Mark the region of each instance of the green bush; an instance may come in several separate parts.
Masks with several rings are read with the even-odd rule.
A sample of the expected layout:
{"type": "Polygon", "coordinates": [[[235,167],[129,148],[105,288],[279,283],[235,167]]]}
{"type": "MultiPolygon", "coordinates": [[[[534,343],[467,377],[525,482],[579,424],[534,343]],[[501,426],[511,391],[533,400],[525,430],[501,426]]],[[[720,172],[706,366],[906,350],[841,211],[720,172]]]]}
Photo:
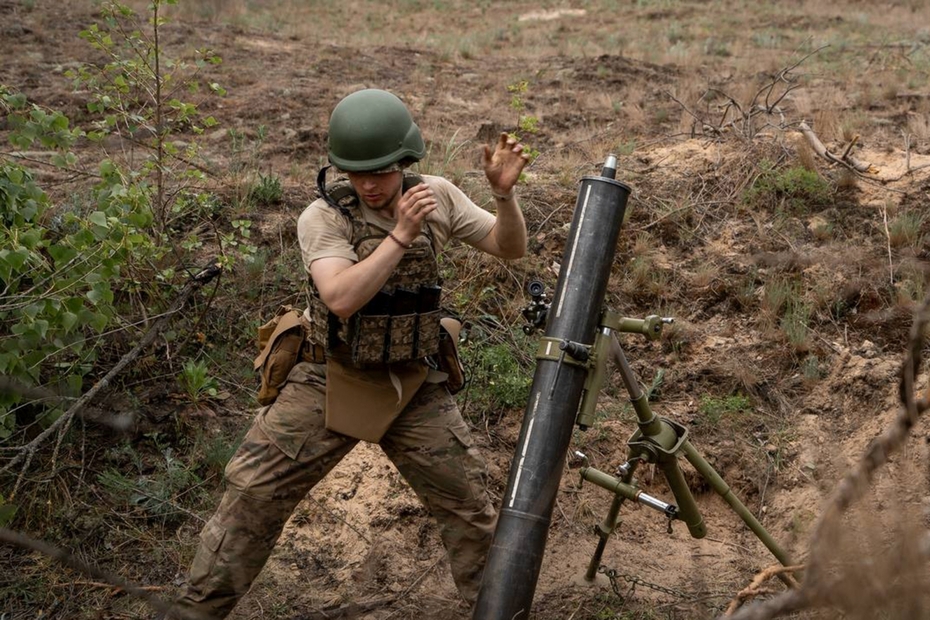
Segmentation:
{"type": "Polygon", "coordinates": [[[795,300],[788,305],[780,321],[780,326],[790,344],[797,350],[804,350],[808,344],[808,339],[810,332],[810,325],[811,309],[809,305],[800,300],[795,300]]]}
{"type": "Polygon", "coordinates": [[[710,423],[715,425],[727,418],[738,418],[752,409],[752,404],[750,400],[747,396],[740,394],[733,394],[725,396],[711,396],[705,395],[701,396],[699,406],[699,411],[710,423]]]}
{"type": "Polygon", "coordinates": [[[832,204],[834,195],[833,187],[816,172],[800,166],[777,169],[770,161],[763,161],[760,166],[760,174],[744,195],[744,203],[751,207],[773,210],[781,210],[794,215],[800,215],[825,208],[832,204]]]}
{"type": "MultiPolygon", "coordinates": [[[[196,106],[173,98],[178,91],[198,92],[197,76],[201,69],[220,60],[208,50],[197,50],[192,62],[167,58],[156,33],[165,22],[158,9],[176,0],[154,0],[145,16],[118,2],[106,1],[100,6],[102,21],[81,32],[81,36],[107,59],[101,66],[85,65],[69,73],[78,88],[89,93],[87,108],[91,115],[87,132],[72,127],[64,115],[29,102],[26,97],[0,85],[0,121],[5,119],[10,143],[18,150],[53,149],[52,164],[71,168],[77,160],[69,150],[77,139],[99,140],[111,133],[141,146],[147,155],[120,160],[104,159],[99,164],[99,181],[95,186],[73,193],[69,203],[54,206],[28,170],[13,158],[0,158],[0,373],[28,386],[43,385],[66,397],[80,395],[85,376],[92,372],[100,351],[114,347],[110,334],[143,323],[163,310],[179,274],[185,273],[187,253],[201,247],[196,234],[174,241],[176,229],[200,220],[199,210],[219,208],[209,194],[190,188],[205,178],[193,161],[197,154],[197,140],[175,141],[172,135],[180,129],[197,135],[216,121],[198,114],[196,106]]],[[[47,423],[61,412],[52,406],[34,402],[21,404],[19,394],[0,393],[0,441],[9,441],[19,418],[47,423]]],[[[225,266],[254,251],[249,239],[249,221],[235,220],[230,231],[216,231],[217,245],[225,266]]],[[[210,82],[209,91],[222,95],[224,89],[210,82]]]]}
{"type": "Polygon", "coordinates": [[[97,481],[119,508],[127,508],[139,511],[147,518],[169,521],[185,516],[188,512],[180,506],[180,495],[188,495],[184,501],[189,502],[193,499],[190,495],[192,490],[197,494],[204,493],[199,487],[201,480],[192,469],[175,457],[170,446],[162,449],[163,460],[157,463],[154,470],[134,475],[127,474],[114,468],[109,468],[98,474],[97,481]]]}
{"type": "MultiPolygon", "coordinates": [[[[144,186],[125,186],[112,163],[105,160],[100,167],[101,181],[94,189],[86,206],[75,210],[52,209],[46,194],[37,187],[30,172],[12,163],[0,164],[0,331],[0,374],[12,377],[28,385],[56,385],[66,395],[79,395],[83,376],[91,370],[103,334],[117,313],[115,293],[133,262],[148,260],[157,250],[145,230],[151,223],[148,196],[144,186]]],[[[17,394],[0,393],[0,440],[13,433],[17,394]]]]}
{"type": "Polygon", "coordinates": [[[207,363],[202,360],[186,360],[183,365],[177,381],[192,405],[199,405],[205,400],[216,397],[218,393],[218,382],[216,378],[210,375],[207,363]]]}
{"type": "Polygon", "coordinates": [[[198,135],[218,124],[212,116],[200,114],[196,104],[178,99],[178,93],[193,94],[207,92],[222,96],[226,91],[218,83],[200,80],[200,74],[206,67],[220,63],[221,59],[208,48],[197,49],[185,58],[168,58],[158,32],[168,22],[163,14],[165,6],[177,4],[177,0],[151,0],[145,13],[138,13],[128,5],[112,0],[104,0],[99,6],[101,20],[80,31],[79,36],[106,58],[107,62],[98,65],[86,64],[65,73],[73,80],[75,88],[89,92],[88,112],[94,116],[86,136],[92,140],[101,140],[111,134],[140,145],[142,157],[135,151],[125,165],[132,168],[136,185],[146,182],[154,186],[150,202],[156,227],[162,232],[169,227],[173,200],[178,185],[199,184],[205,179],[203,168],[192,164],[200,157],[198,141],[189,139],[179,141],[172,138],[176,132],[185,131],[198,135]]]}
{"type": "Polygon", "coordinates": [[[280,202],[283,196],[283,188],[280,179],[276,176],[272,174],[264,175],[259,172],[259,180],[251,189],[249,193],[249,201],[258,205],[273,205],[280,202]]]}
{"type": "Polygon", "coordinates": [[[462,358],[468,374],[469,384],[464,393],[468,406],[476,408],[481,412],[480,417],[484,417],[494,410],[500,414],[505,410],[525,406],[532,381],[532,370],[526,362],[516,355],[516,351],[529,339],[520,331],[517,346],[513,342],[489,343],[489,336],[474,333],[461,348],[462,358]]]}

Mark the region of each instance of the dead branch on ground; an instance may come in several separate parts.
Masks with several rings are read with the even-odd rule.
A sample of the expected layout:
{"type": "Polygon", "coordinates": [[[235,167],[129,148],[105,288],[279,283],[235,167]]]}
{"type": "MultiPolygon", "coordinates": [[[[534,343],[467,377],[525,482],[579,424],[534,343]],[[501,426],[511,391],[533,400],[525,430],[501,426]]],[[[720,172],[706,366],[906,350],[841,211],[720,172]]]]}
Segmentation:
{"type": "MultiPolygon", "coordinates": [[[[62,395],[52,390],[37,386],[29,386],[10,376],[0,376],[0,392],[19,396],[31,401],[36,401],[61,407],[69,405],[76,399],[62,395]]],[[[119,414],[88,406],[75,414],[85,421],[106,426],[118,431],[126,431],[132,428],[136,418],[134,413],[119,414]]]]}
{"type": "Polygon", "coordinates": [[[176,608],[172,603],[151,593],[151,588],[128,583],[119,577],[96,567],[86,564],[70,553],[66,551],[7,528],[0,528],[0,542],[45,555],[59,562],[65,566],[88,576],[99,582],[103,582],[109,586],[125,592],[145,601],[153,608],[167,617],[183,620],[208,620],[201,614],[176,608]]]}
{"type": "Polygon", "coordinates": [[[361,614],[391,605],[395,602],[396,597],[386,597],[365,602],[357,603],[352,603],[334,607],[329,607],[306,615],[296,616],[300,620],[327,620],[341,618],[359,618],[361,614]]]}
{"type": "Polygon", "coordinates": [[[703,118],[666,90],[666,94],[700,125],[701,132],[718,138],[728,131],[746,140],[752,140],[763,127],[770,126],[783,131],[788,126],[783,109],[779,106],[791,92],[801,87],[800,76],[792,74],[802,63],[829,46],[822,46],[805,55],[796,62],[781,69],[766,83],[758,89],[750,100],[744,105],[724,90],[717,88],[709,88],[700,99],[704,99],[708,93],[716,93],[725,99],[725,103],[717,107],[721,117],[715,122],[703,118]],[[766,123],[759,125],[755,122],[758,116],[778,116],[778,124],[766,123]]]}
{"type": "Polygon", "coordinates": [[[869,163],[854,158],[850,152],[858,140],[858,136],[854,137],[847,146],[841,156],[836,155],[827,150],[823,143],[806,122],[801,122],[798,127],[807,140],[810,145],[817,155],[833,163],[840,164],[856,173],[863,174],[875,171],[869,163]]]}
{"type": "MultiPolygon", "coordinates": [[[[787,591],[764,602],[747,605],[728,618],[732,620],[767,620],[800,610],[830,606],[833,601],[830,594],[838,585],[836,579],[828,573],[826,566],[834,555],[831,543],[834,539],[829,530],[836,527],[845,512],[866,493],[875,474],[905,442],[920,414],[930,409],[930,391],[925,391],[922,397],[917,398],[915,382],[922,362],[922,353],[925,342],[924,333],[930,321],[930,294],[915,313],[905,357],[900,374],[899,397],[902,407],[891,426],[872,442],[858,463],[850,470],[839,484],[825,510],[816,523],[811,537],[810,554],[804,581],[799,589],[787,591]]],[[[919,550],[924,558],[930,557],[930,550],[925,543],[919,550]]]]}
{"type": "Polygon", "coordinates": [[[57,420],[28,444],[20,448],[18,453],[0,469],[0,475],[23,463],[22,468],[10,496],[10,501],[15,496],[26,472],[37,450],[55,433],[64,433],[75,416],[104,389],[109,386],[112,380],[142,353],[155,339],[174,317],[185,305],[194,292],[213,279],[222,271],[220,265],[215,261],[192,276],[177,297],[169,310],[158,319],[135,347],[122,358],[106,375],[84,394],[57,420]]]}
{"type": "MultiPolygon", "coordinates": [[[[126,591],[122,586],[111,583],[96,581],[72,581],[74,582],[59,583],[48,586],[52,588],[69,587],[81,587],[105,589],[111,590],[114,596],[126,591]]],[[[166,590],[167,586],[137,586],[138,589],[147,592],[160,592],[166,590]]]]}
{"type": "Polygon", "coordinates": [[[791,566],[773,565],[765,569],[756,575],[748,586],[742,590],[733,598],[724,614],[725,617],[731,616],[736,610],[747,601],[763,594],[773,593],[769,589],[762,588],[762,584],[774,577],[790,573],[798,572],[804,569],[805,565],[795,565],[791,566]]]}

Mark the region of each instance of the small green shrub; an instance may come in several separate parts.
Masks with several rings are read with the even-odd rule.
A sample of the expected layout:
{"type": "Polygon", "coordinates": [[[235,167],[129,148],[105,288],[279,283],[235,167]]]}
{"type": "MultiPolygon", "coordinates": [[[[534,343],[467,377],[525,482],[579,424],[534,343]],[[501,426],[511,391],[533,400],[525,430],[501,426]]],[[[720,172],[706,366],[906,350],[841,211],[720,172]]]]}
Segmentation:
{"type": "Polygon", "coordinates": [[[661,399],[662,388],[664,384],[665,370],[664,368],[659,368],[653,378],[649,386],[646,391],[647,401],[650,402],[655,402],[661,399]]]}
{"type": "Polygon", "coordinates": [[[178,379],[179,384],[192,404],[197,405],[208,399],[216,397],[218,393],[218,384],[216,379],[210,375],[207,364],[202,360],[187,360],[184,364],[178,379]]]}
{"type": "Polygon", "coordinates": [[[249,193],[249,201],[258,205],[273,205],[279,203],[283,196],[283,188],[279,177],[272,174],[266,175],[259,173],[259,180],[251,189],[249,193]]]}
{"type": "MultiPolygon", "coordinates": [[[[495,411],[502,415],[504,410],[525,406],[527,400],[532,379],[531,369],[515,354],[513,343],[488,343],[489,337],[474,333],[461,347],[462,358],[469,378],[469,384],[463,392],[468,407],[478,409],[482,418],[495,411]]],[[[529,340],[522,332],[518,332],[517,343],[525,343],[529,340]]]]}
{"type": "Polygon", "coordinates": [[[814,355],[809,355],[803,360],[801,367],[804,379],[808,381],[818,381],[822,376],[822,372],[820,366],[820,360],[818,356],[814,355]]]}
{"type": "Polygon", "coordinates": [[[789,342],[795,349],[800,351],[806,349],[810,329],[809,325],[811,310],[809,305],[799,300],[794,300],[788,306],[780,321],[780,327],[785,334],[789,342]]]}
{"type": "Polygon", "coordinates": [[[756,296],[758,273],[758,269],[754,267],[745,275],[736,280],[733,289],[733,298],[740,309],[745,311],[753,308],[759,303],[756,296]]]}
{"type": "Polygon", "coordinates": [[[744,195],[744,203],[750,207],[767,209],[775,211],[781,210],[793,215],[800,215],[823,209],[831,205],[833,201],[834,191],[831,185],[816,172],[799,166],[778,169],[771,162],[765,161],[761,164],[760,174],[744,195]]]}
{"type": "MultiPolygon", "coordinates": [[[[198,436],[194,453],[202,455],[200,460],[205,467],[207,472],[212,474],[221,475],[241,442],[242,436],[236,437],[231,437],[225,434],[218,434],[208,438],[202,435],[198,436]]],[[[242,429],[243,435],[246,429],[242,429]]]]}
{"type": "Polygon", "coordinates": [[[739,393],[720,397],[704,395],[700,398],[699,411],[711,424],[717,425],[726,418],[731,418],[740,416],[746,413],[752,409],[752,404],[750,400],[747,396],[739,393]]]}
{"type": "Polygon", "coordinates": [[[910,211],[897,216],[889,223],[888,230],[889,244],[894,248],[911,247],[915,247],[922,244],[921,229],[926,219],[926,215],[920,212],[910,211]]]}
{"type": "Polygon", "coordinates": [[[539,151],[526,143],[524,139],[527,134],[536,134],[539,130],[539,119],[536,115],[526,114],[526,106],[525,97],[529,89],[529,82],[526,80],[520,80],[507,86],[508,92],[512,93],[510,107],[517,112],[517,129],[523,134],[523,138],[518,134],[513,134],[514,138],[524,143],[524,153],[528,155],[531,162],[539,156],[539,151]]]}
{"type": "Polygon", "coordinates": [[[152,472],[136,475],[126,474],[114,468],[109,468],[100,473],[96,479],[112,499],[127,508],[139,510],[149,518],[167,521],[183,517],[188,512],[180,507],[179,496],[186,493],[185,503],[189,503],[192,499],[189,495],[190,490],[200,484],[201,480],[192,470],[174,456],[171,447],[165,447],[162,452],[163,459],[152,472]]]}

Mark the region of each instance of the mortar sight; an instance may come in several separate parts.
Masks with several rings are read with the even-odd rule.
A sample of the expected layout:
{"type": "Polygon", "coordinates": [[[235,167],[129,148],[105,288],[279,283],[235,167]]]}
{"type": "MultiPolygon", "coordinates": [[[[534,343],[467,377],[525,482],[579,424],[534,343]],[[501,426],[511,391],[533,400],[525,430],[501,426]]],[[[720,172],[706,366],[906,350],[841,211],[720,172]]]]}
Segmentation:
{"type": "Polygon", "coordinates": [[[543,328],[546,323],[550,306],[550,303],[545,293],[545,286],[540,280],[531,280],[527,286],[527,292],[531,295],[532,299],[530,303],[523,309],[522,314],[527,323],[523,328],[524,333],[530,335],[543,328]]]}

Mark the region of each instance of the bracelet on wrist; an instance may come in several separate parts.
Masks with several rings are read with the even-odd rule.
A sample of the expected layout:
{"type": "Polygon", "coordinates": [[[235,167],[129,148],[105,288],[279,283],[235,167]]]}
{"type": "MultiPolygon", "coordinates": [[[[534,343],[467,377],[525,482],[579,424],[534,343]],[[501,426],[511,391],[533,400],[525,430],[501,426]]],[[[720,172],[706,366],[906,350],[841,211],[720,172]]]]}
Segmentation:
{"type": "Polygon", "coordinates": [[[392,232],[388,232],[388,237],[400,246],[405,249],[411,249],[413,246],[412,242],[410,243],[405,243],[396,236],[392,232]]]}
{"type": "Polygon", "coordinates": [[[508,200],[513,199],[515,195],[515,191],[511,190],[508,194],[499,194],[492,191],[491,193],[493,197],[497,200],[508,200]]]}

